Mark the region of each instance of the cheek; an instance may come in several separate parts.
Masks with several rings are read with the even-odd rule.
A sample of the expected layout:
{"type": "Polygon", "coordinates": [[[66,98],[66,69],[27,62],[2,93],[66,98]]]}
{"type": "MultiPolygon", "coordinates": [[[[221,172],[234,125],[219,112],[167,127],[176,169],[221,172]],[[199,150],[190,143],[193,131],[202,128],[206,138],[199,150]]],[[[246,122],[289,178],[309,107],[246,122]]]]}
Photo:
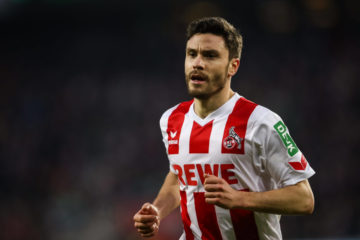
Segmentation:
{"type": "Polygon", "coordinates": [[[191,66],[189,62],[187,61],[186,60],[184,65],[185,73],[188,72],[192,71],[191,70],[191,66]]]}
{"type": "Polygon", "coordinates": [[[213,75],[222,76],[227,76],[229,72],[229,70],[228,66],[227,66],[222,65],[218,67],[216,71],[216,74],[213,75]]]}

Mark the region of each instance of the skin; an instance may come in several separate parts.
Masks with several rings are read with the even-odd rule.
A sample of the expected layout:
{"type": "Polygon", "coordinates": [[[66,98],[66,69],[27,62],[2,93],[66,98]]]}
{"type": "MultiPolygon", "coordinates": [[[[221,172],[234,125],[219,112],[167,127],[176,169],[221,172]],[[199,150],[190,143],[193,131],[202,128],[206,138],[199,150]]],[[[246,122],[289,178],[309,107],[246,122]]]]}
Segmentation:
{"type": "MultiPolygon", "coordinates": [[[[206,34],[196,34],[189,39],[186,46],[185,71],[185,79],[189,94],[194,97],[194,109],[196,114],[202,118],[204,118],[212,112],[221,106],[235,94],[230,87],[231,79],[236,73],[239,67],[240,62],[240,58],[234,58],[229,60],[229,52],[222,37],[208,33],[206,34]]],[[[205,202],[212,204],[228,209],[234,209],[239,208],[254,211],[288,215],[293,214],[312,214],[314,207],[314,198],[310,185],[307,180],[302,181],[294,185],[274,190],[263,192],[244,192],[233,189],[224,179],[212,175],[204,174],[205,202]]],[[[153,237],[159,230],[160,221],[164,218],[180,205],[179,181],[176,174],[169,172],[156,198],[153,203],[145,203],[139,211],[134,216],[135,226],[142,237],[153,237]]]]}
{"type": "Polygon", "coordinates": [[[233,209],[240,208],[259,212],[263,212],[286,215],[312,214],[314,208],[314,197],[310,185],[307,180],[302,181],[294,185],[274,190],[263,192],[248,192],[238,191],[234,189],[223,179],[210,175],[205,174],[205,180],[204,185],[205,191],[205,201],[210,204],[214,204],[227,209],[233,209]]]}
{"type": "Polygon", "coordinates": [[[172,212],[176,208],[180,205],[180,201],[179,184],[177,175],[169,171],[159,192],[157,197],[153,203],[153,204],[146,202],[142,207],[134,216],[134,225],[142,237],[152,237],[157,233],[159,229],[160,221],[172,212]]]}
{"type": "Polygon", "coordinates": [[[188,40],[186,47],[185,68],[185,78],[189,94],[194,97],[194,109],[197,115],[204,118],[212,112],[221,106],[234,95],[234,92],[230,89],[231,79],[236,73],[240,64],[240,58],[234,58],[229,61],[229,52],[222,37],[208,33],[206,34],[196,34],[188,40]],[[192,77],[197,75],[203,76],[204,80],[202,81],[192,80],[192,77]]]}

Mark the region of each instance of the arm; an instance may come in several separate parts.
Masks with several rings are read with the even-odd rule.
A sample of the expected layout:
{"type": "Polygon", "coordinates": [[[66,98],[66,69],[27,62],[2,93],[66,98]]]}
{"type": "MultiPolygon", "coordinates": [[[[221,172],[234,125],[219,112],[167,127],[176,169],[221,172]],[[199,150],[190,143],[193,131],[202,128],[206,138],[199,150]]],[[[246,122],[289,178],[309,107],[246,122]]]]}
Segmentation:
{"type": "Polygon", "coordinates": [[[224,208],[240,208],[254,211],[278,214],[311,214],[314,209],[314,197],[310,185],[306,179],[296,184],[279,189],[263,192],[248,192],[238,191],[234,189],[223,179],[209,175],[205,175],[205,191],[206,189],[205,198],[207,203],[214,204],[224,208]]]}
{"type": "Polygon", "coordinates": [[[180,202],[179,185],[177,175],[171,172],[169,172],[165,179],[163,184],[153,204],[145,203],[142,207],[134,216],[135,226],[142,237],[150,237],[154,236],[157,232],[159,228],[160,221],[172,212],[175,208],[179,206],[180,202]]]}
{"type": "Polygon", "coordinates": [[[171,172],[169,172],[165,179],[164,183],[161,188],[158,194],[152,205],[156,206],[159,210],[159,214],[160,220],[164,218],[168,215],[176,208],[180,205],[180,201],[179,184],[177,175],[171,172]]]}

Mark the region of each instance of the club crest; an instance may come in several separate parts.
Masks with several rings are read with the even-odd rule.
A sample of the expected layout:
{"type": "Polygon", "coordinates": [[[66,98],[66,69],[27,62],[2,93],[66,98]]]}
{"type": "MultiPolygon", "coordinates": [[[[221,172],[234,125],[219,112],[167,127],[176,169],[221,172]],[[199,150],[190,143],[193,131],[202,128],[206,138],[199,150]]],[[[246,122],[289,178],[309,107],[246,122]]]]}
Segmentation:
{"type": "Polygon", "coordinates": [[[223,146],[227,149],[232,149],[237,146],[237,147],[240,151],[241,148],[241,144],[242,138],[241,139],[237,133],[236,133],[234,129],[236,127],[232,126],[229,130],[229,136],[226,137],[223,142],[223,146]]]}

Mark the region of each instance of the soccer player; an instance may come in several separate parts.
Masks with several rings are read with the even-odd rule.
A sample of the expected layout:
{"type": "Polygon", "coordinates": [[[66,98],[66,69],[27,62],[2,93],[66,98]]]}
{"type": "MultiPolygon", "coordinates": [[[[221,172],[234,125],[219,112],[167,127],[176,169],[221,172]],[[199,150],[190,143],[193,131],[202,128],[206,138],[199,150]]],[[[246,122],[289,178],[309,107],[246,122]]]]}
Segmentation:
{"type": "Polygon", "coordinates": [[[279,220],[281,214],[312,214],[314,207],[314,197],[307,179],[315,173],[291,137],[287,128],[279,116],[265,107],[253,103],[231,89],[231,80],[239,68],[242,45],[242,37],[234,27],[221,17],[198,19],[188,25],[185,64],[185,77],[188,91],[193,100],[181,103],[167,110],[161,118],[160,125],[171,168],[153,204],[146,202],[134,216],[135,226],[142,237],[152,237],[158,232],[160,221],[180,205],[184,231],[180,239],[282,239],[279,220]]]}

